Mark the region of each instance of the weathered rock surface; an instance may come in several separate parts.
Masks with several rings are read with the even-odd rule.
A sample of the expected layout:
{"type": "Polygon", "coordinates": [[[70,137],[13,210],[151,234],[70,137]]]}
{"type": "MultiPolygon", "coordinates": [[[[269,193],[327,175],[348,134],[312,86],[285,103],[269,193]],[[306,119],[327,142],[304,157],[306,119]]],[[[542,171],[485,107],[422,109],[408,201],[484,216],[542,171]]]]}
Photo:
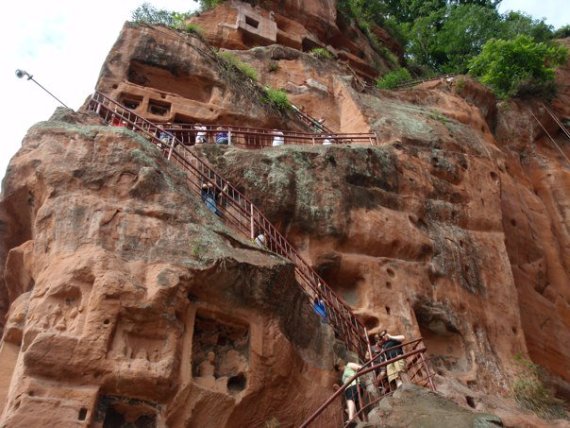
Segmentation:
{"type": "Polygon", "coordinates": [[[301,51],[308,52],[315,48],[326,49],[346,64],[350,65],[360,76],[370,79],[377,77],[379,70],[387,70],[396,66],[392,55],[392,61],[384,56],[390,49],[398,55],[402,55],[402,48],[385,30],[375,27],[371,30],[378,39],[379,46],[375,48],[361,30],[353,23],[348,22],[337,10],[337,0],[321,0],[306,2],[297,0],[267,1],[260,5],[253,6],[246,2],[233,0],[224,2],[215,8],[191,18],[190,22],[199,26],[207,40],[212,44],[221,48],[242,50],[260,46],[276,44],[301,51]]]}
{"type": "MultiPolygon", "coordinates": [[[[196,18],[209,41],[232,52],[258,70],[260,84],[285,89],[293,102],[340,132],[375,132],[379,142],[377,146],[281,147],[255,152],[209,145],[192,148],[248,195],[352,308],[372,333],[384,328],[411,337],[423,336],[434,366],[439,390],[462,406],[499,415],[506,426],[550,426],[517,409],[510,397],[516,370],[513,356],[520,354],[545,367],[558,395],[570,399],[570,162],[570,148],[541,104],[532,101],[499,103],[485,88],[465,77],[426,83],[407,91],[382,91],[365,87],[357,76],[368,73],[365,68],[353,72],[339,61],[315,59],[305,51],[325,45],[342,60],[362,49],[364,58],[374,61],[367,41],[346,42],[351,33],[338,18],[331,1],[303,2],[285,1],[272,3],[275,13],[232,0],[196,18]],[[555,147],[533,115],[555,139],[555,147]]],[[[127,131],[105,128],[93,117],[60,111],[53,121],[33,127],[9,168],[0,205],[0,267],[6,290],[0,293],[2,314],[7,314],[0,354],[0,399],[5,401],[3,420],[7,426],[37,426],[46,421],[59,426],[115,426],[124,422],[171,426],[231,426],[296,425],[331,393],[334,336],[316,318],[295,286],[290,264],[252,246],[221,225],[185,187],[185,175],[165,163],[147,142],[127,131]]],[[[293,118],[262,105],[260,86],[225,71],[203,40],[161,28],[126,25],[103,67],[97,88],[153,122],[204,123],[303,129],[293,118]]],[[[407,424],[411,390],[406,390],[384,405],[392,425],[407,424]]],[[[563,89],[553,104],[558,116],[568,121],[569,67],[557,73],[563,89]]],[[[438,402],[457,426],[476,424],[475,417],[438,402]]]]}
{"type": "Polygon", "coordinates": [[[157,149],[131,131],[103,126],[87,115],[70,115],[33,126],[11,164],[3,186],[2,211],[3,276],[10,306],[0,353],[0,395],[3,410],[2,425],[11,427],[50,426],[122,426],[126,421],[141,426],[259,426],[274,418],[286,426],[296,425],[327,396],[331,384],[332,350],[327,344],[334,339],[330,330],[318,320],[295,282],[291,264],[235,236],[207,211],[200,198],[188,193],[184,174],[167,164],[157,149]]]}
{"type": "Polygon", "coordinates": [[[263,93],[260,87],[224,65],[208,45],[196,36],[178,32],[164,27],[153,27],[126,23],[117,41],[111,50],[102,68],[96,88],[154,123],[172,123],[183,124],[200,122],[207,123],[221,123],[239,126],[268,126],[283,129],[303,129],[303,125],[297,122],[293,115],[273,108],[262,101],[263,93]]]}
{"type": "Polygon", "coordinates": [[[359,424],[360,427],[374,427],[395,428],[399,427],[422,428],[492,428],[504,426],[500,418],[493,415],[471,412],[431,392],[412,385],[405,385],[391,396],[383,400],[377,408],[369,415],[370,422],[359,424]]]}

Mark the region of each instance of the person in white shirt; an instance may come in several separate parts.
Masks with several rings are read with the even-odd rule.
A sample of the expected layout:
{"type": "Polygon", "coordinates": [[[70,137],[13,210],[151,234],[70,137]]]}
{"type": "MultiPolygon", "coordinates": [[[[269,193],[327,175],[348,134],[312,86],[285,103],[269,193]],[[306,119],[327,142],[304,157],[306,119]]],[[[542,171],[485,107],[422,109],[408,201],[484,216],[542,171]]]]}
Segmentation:
{"type": "Polygon", "coordinates": [[[199,131],[196,135],[196,144],[203,144],[207,143],[207,133],[204,131],[207,131],[207,127],[203,125],[199,124],[194,125],[194,129],[199,131]]]}
{"type": "Polygon", "coordinates": [[[284,145],[284,135],[282,131],[275,129],[273,132],[274,137],[273,138],[272,145],[273,147],[277,146],[281,146],[284,145]]]}

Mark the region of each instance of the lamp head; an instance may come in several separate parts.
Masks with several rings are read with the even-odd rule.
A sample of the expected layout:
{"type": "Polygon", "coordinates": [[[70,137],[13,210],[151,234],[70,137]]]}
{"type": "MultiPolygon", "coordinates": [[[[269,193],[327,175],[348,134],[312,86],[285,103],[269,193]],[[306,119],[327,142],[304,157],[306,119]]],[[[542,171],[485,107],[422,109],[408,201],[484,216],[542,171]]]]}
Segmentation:
{"type": "Polygon", "coordinates": [[[28,79],[29,81],[32,77],[32,75],[31,75],[27,72],[25,70],[17,69],[15,73],[18,78],[22,78],[26,76],[28,77],[28,79]]]}

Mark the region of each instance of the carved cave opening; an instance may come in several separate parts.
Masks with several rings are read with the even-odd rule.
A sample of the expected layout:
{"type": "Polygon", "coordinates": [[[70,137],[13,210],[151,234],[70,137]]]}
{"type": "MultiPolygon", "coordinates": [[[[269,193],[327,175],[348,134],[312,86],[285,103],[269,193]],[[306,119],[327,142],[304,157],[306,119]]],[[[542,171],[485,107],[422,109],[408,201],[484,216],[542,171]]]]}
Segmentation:
{"type": "Polygon", "coordinates": [[[154,115],[163,116],[168,116],[170,112],[171,107],[171,103],[150,99],[148,105],[148,112],[154,115]]]}
{"type": "Polygon", "coordinates": [[[127,108],[131,110],[135,110],[139,107],[143,100],[142,96],[126,93],[121,93],[118,98],[120,103],[127,108]]]}
{"type": "Polygon", "coordinates": [[[249,26],[254,27],[252,28],[257,29],[259,26],[259,21],[254,19],[251,17],[246,15],[245,18],[245,23],[249,26]]]}
{"type": "Polygon", "coordinates": [[[362,270],[362,266],[357,263],[353,263],[349,260],[344,260],[341,254],[335,252],[331,252],[320,255],[317,259],[314,267],[317,272],[333,290],[347,303],[353,307],[357,307],[361,304],[362,296],[361,297],[362,289],[361,285],[365,280],[362,270]]]}
{"type": "Polygon", "coordinates": [[[195,319],[192,350],[192,366],[194,380],[201,384],[224,393],[237,394],[246,389],[249,364],[249,325],[240,321],[232,320],[210,313],[198,312],[195,319]]]}
{"type": "Polygon", "coordinates": [[[108,395],[103,395],[99,400],[96,409],[96,415],[93,427],[96,428],[157,428],[157,418],[158,410],[156,404],[142,400],[124,397],[108,395]]]}
{"type": "Polygon", "coordinates": [[[414,305],[414,312],[420,331],[421,336],[427,349],[427,357],[432,359],[433,369],[441,375],[450,372],[466,372],[470,369],[471,363],[467,353],[463,337],[456,324],[456,320],[450,308],[438,302],[430,302],[424,301],[414,305]]]}
{"type": "Polygon", "coordinates": [[[209,78],[196,74],[196,70],[187,70],[183,73],[176,70],[175,74],[169,70],[140,63],[135,61],[130,63],[127,75],[128,82],[165,92],[178,95],[184,98],[205,103],[209,103],[212,96],[212,92],[214,87],[214,82],[209,78]]]}

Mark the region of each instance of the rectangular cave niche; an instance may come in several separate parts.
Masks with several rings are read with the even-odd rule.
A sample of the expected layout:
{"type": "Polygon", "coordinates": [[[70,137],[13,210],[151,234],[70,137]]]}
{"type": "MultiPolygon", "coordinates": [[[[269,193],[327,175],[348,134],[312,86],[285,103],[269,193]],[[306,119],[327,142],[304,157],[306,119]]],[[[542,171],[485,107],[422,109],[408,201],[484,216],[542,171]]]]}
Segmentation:
{"type": "Polygon", "coordinates": [[[119,98],[119,102],[125,107],[131,110],[135,110],[139,107],[143,100],[143,98],[144,97],[131,94],[121,94],[119,98]]]}
{"type": "Polygon", "coordinates": [[[195,319],[192,350],[192,367],[194,381],[204,387],[215,391],[233,395],[237,394],[246,389],[249,365],[249,325],[243,322],[218,317],[214,314],[198,312],[195,319]]]}
{"type": "Polygon", "coordinates": [[[94,428],[154,428],[158,427],[157,420],[158,408],[157,404],[142,400],[119,396],[109,395],[102,395],[97,404],[95,420],[92,426],[94,428]]]}
{"type": "Polygon", "coordinates": [[[161,116],[166,116],[170,113],[171,105],[171,104],[167,102],[150,99],[149,101],[148,108],[148,112],[154,115],[161,116]]]}
{"type": "Polygon", "coordinates": [[[256,20],[251,17],[246,15],[245,18],[245,23],[250,26],[256,29],[257,29],[259,25],[259,21],[256,20]]]}

